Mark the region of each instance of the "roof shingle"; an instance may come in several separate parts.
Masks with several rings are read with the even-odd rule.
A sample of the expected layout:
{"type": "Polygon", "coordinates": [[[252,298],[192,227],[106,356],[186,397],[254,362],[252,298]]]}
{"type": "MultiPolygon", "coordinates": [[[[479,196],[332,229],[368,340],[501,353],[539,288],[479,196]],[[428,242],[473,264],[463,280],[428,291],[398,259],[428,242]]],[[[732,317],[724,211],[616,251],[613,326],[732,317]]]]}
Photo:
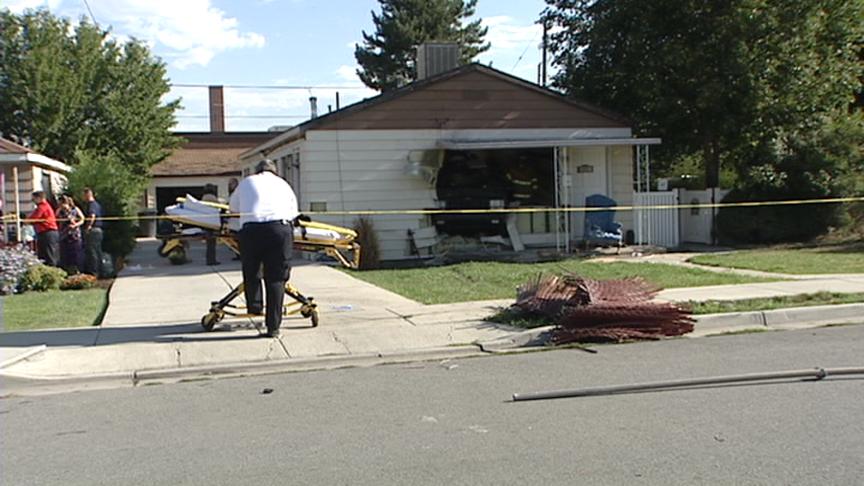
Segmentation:
{"type": "Polygon", "coordinates": [[[239,132],[213,133],[206,132],[202,133],[177,133],[187,141],[165,159],[151,168],[151,174],[156,177],[185,176],[202,176],[235,175],[241,172],[238,164],[239,154],[274,137],[278,133],[268,132],[239,132]]]}

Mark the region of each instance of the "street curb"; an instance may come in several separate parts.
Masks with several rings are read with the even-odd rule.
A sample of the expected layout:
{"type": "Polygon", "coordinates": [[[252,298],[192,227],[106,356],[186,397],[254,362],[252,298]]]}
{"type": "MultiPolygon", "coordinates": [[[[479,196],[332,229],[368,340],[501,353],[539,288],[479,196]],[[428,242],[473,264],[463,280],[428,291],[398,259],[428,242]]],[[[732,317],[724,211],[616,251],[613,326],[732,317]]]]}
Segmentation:
{"type": "Polygon", "coordinates": [[[51,393],[51,388],[58,392],[81,386],[88,388],[106,385],[137,386],[188,380],[258,375],[298,371],[308,371],[355,367],[362,367],[418,361],[472,357],[486,355],[476,345],[459,345],[454,346],[423,348],[412,351],[384,351],[372,353],[338,355],[321,357],[294,358],[266,361],[227,363],[222,364],[152,370],[129,371],[112,373],[71,376],[35,376],[23,374],[0,372],[0,377],[5,377],[26,380],[36,387],[36,392],[51,393]]]}
{"type": "MultiPolygon", "coordinates": [[[[695,320],[694,331],[683,336],[693,338],[749,330],[778,330],[811,328],[834,324],[864,323],[864,304],[845,304],[789,308],[761,311],[708,314],[694,316],[695,320]]],[[[492,353],[503,353],[530,346],[532,342],[539,343],[544,333],[552,330],[556,326],[545,326],[515,333],[506,337],[474,343],[484,351],[492,353]]]]}
{"type": "Polygon", "coordinates": [[[798,329],[817,327],[834,324],[864,323],[864,304],[846,304],[800,307],[727,314],[710,314],[698,316],[695,330],[688,336],[695,337],[755,329],[771,330],[798,329]]]}

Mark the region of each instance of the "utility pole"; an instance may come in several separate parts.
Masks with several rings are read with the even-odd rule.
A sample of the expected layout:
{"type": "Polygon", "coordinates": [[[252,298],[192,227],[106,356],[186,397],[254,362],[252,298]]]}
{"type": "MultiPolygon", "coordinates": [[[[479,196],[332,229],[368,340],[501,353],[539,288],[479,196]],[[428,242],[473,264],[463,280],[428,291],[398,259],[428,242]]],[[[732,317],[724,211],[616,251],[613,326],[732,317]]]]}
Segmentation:
{"type": "Polygon", "coordinates": [[[545,18],[543,21],[542,54],[541,67],[541,85],[545,87],[547,84],[547,62],[548,40],[548,22],[545,18]]]}

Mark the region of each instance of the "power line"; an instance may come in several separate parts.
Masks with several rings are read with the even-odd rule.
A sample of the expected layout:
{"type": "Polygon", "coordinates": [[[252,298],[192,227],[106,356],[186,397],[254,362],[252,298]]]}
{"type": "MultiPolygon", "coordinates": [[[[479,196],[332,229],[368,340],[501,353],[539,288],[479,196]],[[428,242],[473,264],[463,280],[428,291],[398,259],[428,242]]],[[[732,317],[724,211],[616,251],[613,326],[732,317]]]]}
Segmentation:
{"type": "Polygon", "coordinates": [[[89,4],[88,0],[83,0],[83,2],[88,12],[91,19],[95,25],[98,25],[98,22],[96,20],[92,10],[89,4]]]}
{"type": "MultiPolygon", "coordinates": [[[[256,119],[270,119],[293,118],[301,119],[304,118],[308,118],[308,115],[225,115],[224,118],[233,118],[256,119]]],[[[208,115],[175,115],[176,118],[197,118],[204,119],[211,117],[208,115]]]]}
{"type": "Polygon", "coordinates": [[[523,51],[517,59],[513,66],[511,69],[512,72],[516,68],[523,58],[527,51],[536,41],[538,36],[542,31],[538,31],[533,37],[530,41],[525,47],[523,51]]]}
{"type": "MultiPolygon", "coordinates": [[[[334,89],[347,90],[354,90],[367,89],[366,87],[360,86],[321,86],[289,85],[218,85],[224,88],[239,89],[269,89],[292,90],[334,89]]],[[[169,86],[181,88],[206,88],[214,85],[209,84],[184,83],[173,83],[169,86]]]]}

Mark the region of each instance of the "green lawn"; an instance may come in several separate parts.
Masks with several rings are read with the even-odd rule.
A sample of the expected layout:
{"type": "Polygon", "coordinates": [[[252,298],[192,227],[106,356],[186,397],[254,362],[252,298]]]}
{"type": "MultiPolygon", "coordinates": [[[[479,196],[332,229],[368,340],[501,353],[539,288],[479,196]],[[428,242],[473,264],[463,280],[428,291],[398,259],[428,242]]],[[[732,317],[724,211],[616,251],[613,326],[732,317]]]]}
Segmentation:
{"type": "Polygon", "coordinates": [[[814,248],[784,249],[766,249],[739,251],[731,253],[699,255],[690,259],[692,263],[716,266],[747,269],[792,274],[864,273],[864,245],[829,246],[814,248]]]}
{"type": "Polygon", "coordinates": [[[102,318],[107,304],[107,289],[89,289],[87,290],[34,292],[2,297],[2,329],[6,331],[87,326],[98,325],[102,318]]]}
{"type": "Polygon", "coordinates": [[[717,301],[691,302],[694,314],[705,314],[735,312],[761,311],[784,308],[855,303],[864,302],[864,293],[841,293],[819,292],[810,294],[729,301],[717,301]]]}
{"type": "Polygon", "coordinates": [[[425,304],[433,304],[511,298],[515,298],[515,288],[540,274],[569,272],[596,279],[607,279],[640,276],[665,288],[761,282],[767,280],[744,276],[726,274],[662,264],[617,262],[611,263],[592,262],[579,259],[572,259],[555,262],[524,264],[520,263],[472,262],[440,267],[392,270],[350,271],[350,275],[425,304]]]}

